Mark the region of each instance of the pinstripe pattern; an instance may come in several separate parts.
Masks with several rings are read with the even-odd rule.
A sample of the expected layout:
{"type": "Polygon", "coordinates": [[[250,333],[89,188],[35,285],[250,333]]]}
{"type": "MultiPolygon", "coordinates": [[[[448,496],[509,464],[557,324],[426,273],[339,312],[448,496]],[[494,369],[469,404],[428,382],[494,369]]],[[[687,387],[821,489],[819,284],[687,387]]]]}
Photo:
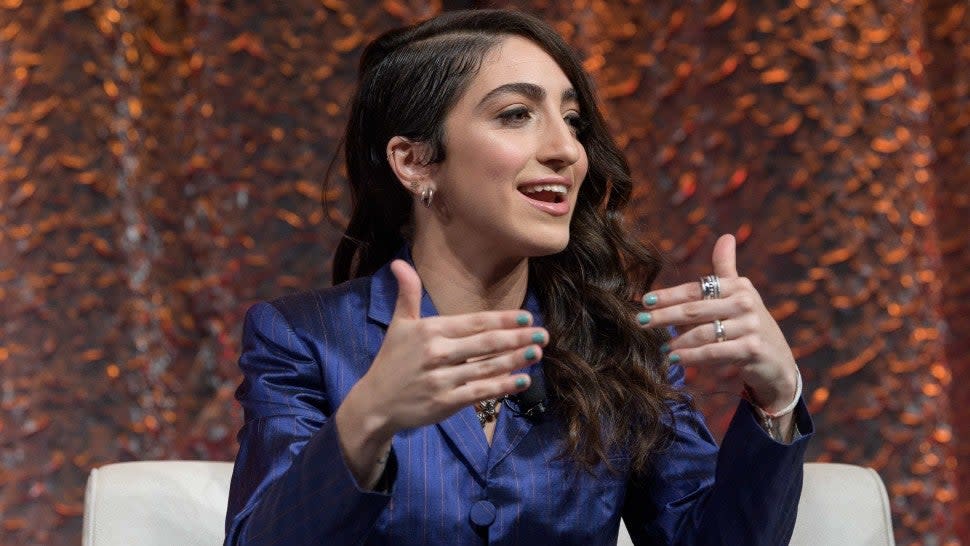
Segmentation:
{"type": "MultiPolygon", "coordinates": [[[[719,452],[698,414],[677,407],[676,443],[658,458],[652,472],[642,480],[630,480],[625,471],[613,476],[603,466],[592,475],[574,471],[570,464],[556,459],[564,432],[553,410],[534,422],[508,411],[500,411],[491,448],[470,406],[435,425],[402,431],[391,441],[397,470],[390,495],[359,490],[342,457],[331,414],[374,359],[393,311],[398,289],[388,266],[373,275],[321,291],[305,293],[255,305],[246,316],[240,365],[245,377],[236,394],[246,412],[227,510],[227,544],[528,544],[542,539],[550,544],[615,545],[621,513],[637,544],[784,544],[791,532],[800,489],[803,453],[812,425],[803,404],[797,409],[798,426],[806,435],[792,446],[777,445],[760,430],[747,403],[742,402],[719,452]],[[475,526],[468,517],[474,503],[486,499],[495,506],[495,520],[487,529],[475,526]]],[[[531,293],[525,304],[541,325],[541,312],[531,293]]],[[[422,301],[422,316],[437,314],[426,293],[422,301]]],[[[623,470],[629,465],[622,452],[611,463],[623,470]]],[[[672,382],[682,383],[682,369],[673,368],[672,382]]]]}

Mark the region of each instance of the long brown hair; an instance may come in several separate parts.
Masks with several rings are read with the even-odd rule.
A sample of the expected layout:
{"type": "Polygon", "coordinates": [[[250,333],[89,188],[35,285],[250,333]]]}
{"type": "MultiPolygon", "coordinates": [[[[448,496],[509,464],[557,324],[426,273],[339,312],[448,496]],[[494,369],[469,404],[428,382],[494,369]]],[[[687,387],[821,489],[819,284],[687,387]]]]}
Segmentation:
{"type": "Polygon", "coordinates": [[[445,159],[444,119],[477,72],[486,54],[509,35],[521,36],[539,45],[554,59],[574,86],[586,125],[578,136],[589,158],[589,170],[580,190],[566,248],[557,254],[529,259],[530,286],[540,301],[551,344],[544,350],[544,374],[556,412],[566,427],[565,453],[588,470],[618,452],[629,452],[633,470],[644,471],[652,453],[666,444],[672,423],[671,403],[687,399],[669,384],[666,365],[658,350],[666,338],[665,333],[637,328],[633,319],[638,309],[637,298],[649,288],[660,270],[660,261],[622,228],[622,211],[631,196],[632,184],[629,166],[613,140],[596,103],[593,86],[573,51],[554,30],[536,17],[503,9],[448,12],[415,25],[389,31],[368,45],[361,57],[359,79],[345,138],[346,164],[352,200],[352,216],[334,256],[333,284],[375,272],[406,242],[405,234],[412,222],[413,199],[397,180],[384,154],[387,143],[395,134],[431,144],[433,163],[445,159]]]}

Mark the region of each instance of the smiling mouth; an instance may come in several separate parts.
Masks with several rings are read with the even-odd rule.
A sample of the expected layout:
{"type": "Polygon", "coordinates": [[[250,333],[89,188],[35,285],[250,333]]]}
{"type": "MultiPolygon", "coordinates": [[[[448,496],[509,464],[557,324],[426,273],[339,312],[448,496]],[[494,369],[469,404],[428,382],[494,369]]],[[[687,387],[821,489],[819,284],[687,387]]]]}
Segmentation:
{"type": "Polygon", "coordinates": [[[520,187],[517,189],[527,197],[534,200],[549,203],[560,203],[565,200],[568,190],[565,185],[557,184],[546,184],[520,187]]]}

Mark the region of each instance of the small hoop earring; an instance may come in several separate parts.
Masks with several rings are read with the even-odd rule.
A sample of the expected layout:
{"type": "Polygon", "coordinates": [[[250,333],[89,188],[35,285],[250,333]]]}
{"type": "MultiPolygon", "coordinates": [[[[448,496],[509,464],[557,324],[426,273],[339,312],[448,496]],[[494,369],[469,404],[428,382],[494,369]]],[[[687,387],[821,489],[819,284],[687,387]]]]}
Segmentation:
{"type": "Polygon", "coordinates": [[[421,192],[420,199],[423,205],[427,208],[431,208],[433,198],[435,192],[434,188],[430,186],[425,186],[421,192]]]}

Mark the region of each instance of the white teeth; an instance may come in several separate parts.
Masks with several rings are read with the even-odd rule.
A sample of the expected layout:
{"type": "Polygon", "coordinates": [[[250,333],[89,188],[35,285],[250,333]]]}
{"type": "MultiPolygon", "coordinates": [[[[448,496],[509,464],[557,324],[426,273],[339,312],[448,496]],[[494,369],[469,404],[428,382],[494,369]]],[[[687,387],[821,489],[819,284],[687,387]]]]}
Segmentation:
{"type": "Polygon", "coordinates": [[[549,191],[564,195],[568,193],[568,189],[565,185],[559,184],[544,184],[540,185],[531,185],[521,189],[522,193],[535,193],[543,191],[549,191]]]}

